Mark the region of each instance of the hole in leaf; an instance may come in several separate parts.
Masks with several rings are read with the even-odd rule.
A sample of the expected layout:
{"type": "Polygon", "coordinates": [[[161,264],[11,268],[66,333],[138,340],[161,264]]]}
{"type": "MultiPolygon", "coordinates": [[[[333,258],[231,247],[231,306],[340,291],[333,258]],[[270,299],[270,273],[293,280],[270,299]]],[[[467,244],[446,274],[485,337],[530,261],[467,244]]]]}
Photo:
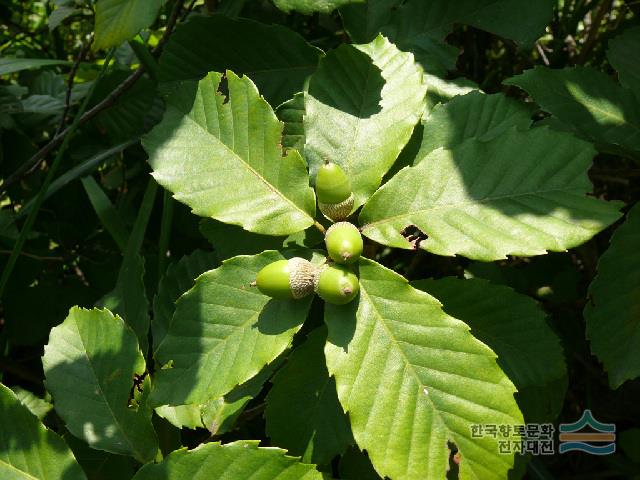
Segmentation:
{"type": "Polygon", "coordinates": [[[446,476],[447,480],[455,479],[459,479],[459,466],[462,459],[461,454],[456,445],[452,442],[448,441],[447,446],[449,450],[449,469],[446,476]]]}
{"type": "Polygon", "coordinates": [[[428,239],[428,235],[422,231],[415,225],[409,225],[400,232],[402,236],[408,240],[411,244],[413,249],[416,250],[419,248],[421,242],[428,239]]]}
{"type": "Polygon", "coordinates": [[[217,88],[217,92],[221,94],[224,98],[223,105],[228,103],[229,101],[229,92],[228,79],[225,72],[223,74],[217,88]]]}

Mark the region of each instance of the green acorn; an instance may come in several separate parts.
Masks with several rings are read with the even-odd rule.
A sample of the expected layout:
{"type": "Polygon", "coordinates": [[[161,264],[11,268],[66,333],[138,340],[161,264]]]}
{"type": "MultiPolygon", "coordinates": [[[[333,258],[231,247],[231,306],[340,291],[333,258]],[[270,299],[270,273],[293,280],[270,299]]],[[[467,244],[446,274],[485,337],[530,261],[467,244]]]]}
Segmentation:
{"type": "Polygon", "coordinates": [[[363,239],[357,227],[350,223],[346,222],[339,222],[334,224],[326,231],[325,238],[326,247],[329,255],[336,263],[345,264],[349,264],[357,262],[363,250],[363,239]]]}
{"type": "Polygon", "coordinates": [[[335,163],[330,162],[324,164],[318,169],[315,186],[319,207],[321,211],[325,216],[333,221],[340,221],[346,219],[350,214],[354,204],[354,197],[351,188],[351,184],[347,175],[343,169],[335,163]]]}
{"type": "Polygon", "coordinates": [[[359,282],[357,277],[347,266],[336,264],[325,265],[316,275],[315,286],[315,291],[322,299],[331,304],[342,305],[349,303],[356,297],[359,291],[359,282]]]}
{"type": "Polygon", "coordinates": [[[302,258],[294,257],[288,260],[280,260],[267,265],[258,272],[255,283],[259,290],[264,294],[277,299],[297,299],[302,298],[310,294],[314,291],[314,282],[317,269],[312,263],[302,258]]]}

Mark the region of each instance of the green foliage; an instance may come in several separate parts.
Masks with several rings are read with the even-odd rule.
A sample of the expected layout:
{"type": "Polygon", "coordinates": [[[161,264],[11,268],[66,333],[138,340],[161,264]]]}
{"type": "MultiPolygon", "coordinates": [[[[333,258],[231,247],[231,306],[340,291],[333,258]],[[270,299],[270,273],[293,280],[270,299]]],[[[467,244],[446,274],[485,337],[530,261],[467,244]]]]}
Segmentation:
{"type": "Polygon", "coordinates": [[[0,58],[0,75],[5,75],[30,69],[38,69],[46,66],[65,65],[69,65],[68,61],[61,60],[47,59],[23,58],[0,58]]]}
{"type": "Polygon", "coordinates": [[[139,253],[155,197],[157,186],[151,179],[144,194],[143,202],[134,227],[129,237],[116,284],[115,289],[103,297],[99,302],[100,306],[106,307],[122,317],[131,327],[136,334],[143,353],[148,350],[148,333],[150,322],[148,301],[144,284],[144,260],[139,253]]]}
{"type": "Polygon", "coordinates": [[[20,387],[13,387],[13,392],[16,397],[28,410],[40,420],[42,420],[53,407],[51,403],[45,399],[40,398],[31,392],[20,387]]]}
{"type": "Polygon", "coordinates": [[[400,0],[369,0],[366,5],[355,5],[344,8],[343,12],[349,31],[356,41],[368,41],[379,31],[389,31],[394,33],[393,40],[400,44],[418,47],[424,39],[443,39],[453,28],[453,24],[457,22],[469,24],[507,38],[523,43],[531,43],[541,35],[553,12],[553,2],[546,0],[535,2],[529,2],[525,0],[465,0],[451,3],[446,0],[435,0],[431,1],[411,0],[404,2],[400,0]],[[521,20],[526,17],[526,24],[521,20]]]}
{"type": "Polygon", "coordinates": [[[56,480],[62,478],[76,479],[80,480],[86,477],[77,463],[71,451],[59,435],[48,429],[27,409],[10,389],[0,383],[0,425],[2,425],[2,435],[0,435],[0,472],[2,478],[13,479],[20,479],[25,478],[43,480],[56,480]]]}
{"type": "Polygon", "coordinates": [[[398,480],[638,477],[640,270],[640,56],[640,3],[570,0],[94,0],[0,1],[0,479],[291,479],[398,480]],[[587,408],[599,422],[616,424],[616,452],[607,456],[558,453],[558,423],[573,423],[587,408]],[[537,423],[553,425],[554,455],[517,454],[533,444],[517,435],[518,427],[533,433],[537,423]]]}
{"type": "Polygon", "coordinates": [[[286,12],[297,11],[301,13],[309,15],[315,12],[329,13],[341,6],[354,3],[363,3],[367,0],[274,0],[275,5],[280,9],[286,12]]]}
{"type": "Polygon", "coordinates": [[[153,459],[157,450],[157,439],[149,418],[150,412],[142,405],[136,410],[128,405],[134,377],[144,375],[145,364],[134,334],[119,317],[113,315],[107,310],[73,308],[64,322],[53,329],[42,360],[45,374],[47,388],[52,394],[57,413],[61,416],[70,432],[96,449],[133,456],[143,463],[153,459]]]}
{"type": "Polygon", "coordinates": [[[555,70],[538,66],[504,82],[508,85],[515,85],[526,90],[543,109],[559,119],[568,129],[593,142],[601,149],[621,148],[636,155],[640,148],[640,121],[638,87],[634,79],[640,69],[640,60],[633,56],[625,56],[620,53],[622,49],[632,48],[638,41],[638,30],[634,29],[614,39],[611,43],[608,53],[610,61],[617,68],[622,87],[604,73],[589,67],[578,67],[555,70]]]}
{"type": "Polygon", "coordinates": [[[168,480],[180,480],[187,478],[199,480],[211,477],[222,480],[233,480],[241,478],[252,478],[256,480],[270,480],[276,478],[284,480],[322,480],[322,475],[311,465],[300,463],[294,458],[285,455],[285,451],[274,448],[261,448],[257,446],[257,442],[240,441],[229,444],[209,443],[190,451],[182,450],[175,451],[160,464],[156,465],[147,465],[134,476],[134,480],[154,480],[160,478],[164,478],[168,480]]]}
{"type": "Polygon", "coordinates": [[[325,160],[333,162],[342,167],[350,177],[356,207],[361,206],[380,184],[383,176],[393,164],[402,148],[408,141],[414,126],[422,112],[425,87],[422,81],[421,69],[415,65],[411,55],[400,51],[381,35],[367,45],[348,46],[344,45],[329,54],[321,61],[317,71],[310,79],[308,92],[305,96],[305,112],[304,122],[306,141],[304,149],[312,177],[325,160]]]}
{"type": "Polygon", "coordinates": [[[598,273],[589,288],[589,297],[584,313],[587,324],[587,336],[590,340],[593,353],[602,361],[609,375],[609,382],[613,388],[617,388],[626,380],[637,377],[640,373],[638,358],[640,351],[640,329],[638,328],[640,319],[640,280],[637,273],[640,268],[640,207],[636,205],[628,214],[626,220],[614,234],[611,239],[611,245],[598,261],[598,273]]]}
{"type": "Polygon", "coordinates": [[[170,328],[175,310],[175,303],[181,295],[192,287],[195,279],[215,265],[215,255],[211,253],[197,250],[191,254],[183,257],[177,262],[169,266],[159,285],[157,294],[153,302],[153,310],[152,335],[154,342],[154,351],[162,341],[170,328]]]}
{"type": "Polygon", "coordinates": [[[288,234],[303,230],[312,224],[315,210],[313,190],[309,187],[304,161],[296,150],[289,150],[283,159],[279,140],[282,128],[271,108],[259,95],[255,86],[248,77],[239,77],[228,71],[225,77],[229,91],[227,98],[218,91],[224,75],[212,72],[199,82],[183,82],[178,91],[167,100],[167,110],[162,120],[142,142],[149,154],[155,180],[174,193],[176,199],[190,206],[195,214],[238,225],[252,232],[274,235],[288,234]],[[263,142],[253,142],[253,136],[261,136],[263,142]]]}
{"type": "Polygon", "coordinates": [[[485,142],[502,135],[514,127],[519,130],[527,130],[531,123],[531,110],[524,104],[501,94],[486,95],[477,90],[458,96],[445,103],[436,105],[422,123],[425,132],[419,152],[416,157],[415,163],[419,162],[429,153],[439,148],[451,149],[469,139],[475,139],[485,142]]]}
{"type": "Polygon", "coordinates": [[[278,119],[284,123],[282,144],[285,149],[290,148],[296,149],[301,152],[304,146],[305,140],[303,119],[305,111],[304,106],[304,95],[301,93],[296,93],[293,98],[283,103],[277,108],[276,113],[278,119]]]}
{"type": "Polygon", "coordinates": [[[640,61],[632,55],[628,55],[628,52],[638,51],[640,47],[640,27],[636,27],[628,30],[621,35],[616,37],[609,42],[609,48],[607,54],[609,60],[613,67],[617,70],[620,83],[625,87],[631,90],[640,98],[640,61]]]}
{"type": "Polygon", "coordinates": [[[97,0],[95,18],[95,39],[93,49],[107,48],[117,46],[136,35],[140,30],[149,26],[155,19],[164,0],[97,0]]]}
{"type": "Polygon", "coordinates": [[[280,365],[279,359],[264,368],[255,376],[243,384],[236,387],[226,395],[211,398],[204,403],[173,406],[165,405],[155,408],[156,413],[178,428],[206,428],[215,436],[232,430],[238,417],[244,410],[249,401],[256,397],[261,391],[265,383],[272,374],[276,367],[280,365]]]}
{"type": "Polygon", "coordinates": [[[536,67],[506,81],[507,85],[516,85],[526,90],[541,107],[556,117],[572,131],[601,147],[618,147],[634,152],[640,152],[640,101],[633,92],[619,85],[609,76],[590,67],[579,67],[557,70],[544,67],[536,67]]]}
{"type": "MultiPolygon", "coordinates": [[[[225,262],[217,269],[209,271],[198,278],[194,287],[178,301],[172,322],[163,340],[156,349],[155,356],[160,365],[169,367],[157,371],[154,391],[151,398],[154,405],[178,405],[204,402],[230,392],[234,386],[247,381],[290,346],[292,338],[304,322],[310,305],[310,299],[282,301],[271,299],[251,286],[259,270],[270,263],[284,258],[280,253],[272,251],[255,256],[239,256],[225,262]],[[226,372],[222,375],[210,376],[213,371],[226,372]]],[[[321,261],[322,257],[316,256],[315,262],[321,261]]]]}
{"type": "Polygon", "coordinates": [[[549,422],[557,416],[562,405],[566,386],[566,368],[561,347],[557,337],[547,323],[543,312],[535,301],[504,286],[496,285],[480,279],[469,279],[463,280],[450,277],[436,280],[425,280],[413,282],[413,286],[427,292],[442,302],[445,311],[456,318],[462,318],[469,325],[474,336],[487,345],[496,353],[498,364],[513,382],[518,391],[516,398],[527,422],[549,422]],[[558,383],[565,388],[559,388],[558,383]]]}
{"type": "Polygon", "coordinates": [[[303,461],[320,464],[327,464],[335,456],[343,453],[352,440],[348,419],[342,410],[337,398],[335,380],[328,373],[323,352],[327,332],[325,328],[320,328],[313,331],[301,345],[290,355],[286,363],[272,380],[273,386],[266,399],[267,405],[265,412],[267,434],[276,445],[286,448],[291,454],[301,456],[303,461]]]}
{"type": "Polygon", "coordinates": [[[349,415],[354,436],[359,446],[366,449],[378,474],[392,478],[427,478],[444,476],[447,468],[447,441],[455,442],[465,459],[461,466],[461,478],[503,478],[512,465],[513,457],[498,454],[496,439],[472,439],[470,425],[474,423],[513,424],[522,423],[522,417],[513,397],[515,387],[495,362],[496,354],[470,334],[467,325],[443,312],[438,300],[409,286],[404,278],[370,260],[360,260],[360,300],[358,306],[327,307],[324,317],[329,329],[325,353],[330,374],[335,376],[339,400],[349,415]]]}
{"type": "Polygon", "coordinates": [[[160,59],[160,82],[173,82],[187,80],[199,80],[209,72],[216,71],[232,70],[238,74],[247,74],[257,86],[260,92],[273,106],[277,106],[303,89],[305,78],[314,71],[322,52],[308,44],[303,38],[289,29],[276,25],[267,25],[246,19],[232,19],[222,15],[215,15],[210,17],[194,16],[177,28],[160,59]],[[234,44],[234,49],[227,48],[228,44],[234,44]]]}
{"type": "Polygon", "coordinates": [[[449,149],[438,149],[415,161],[415,166],[400,171],[367,202],[360,215],[364,235],[380,243],[401,248],[414,248],[401,233],[413,224],[429,237],[418,246],[423,249],[442,255],[459,255],[485,261],[497,260],[510,255],[530,256],[543,254],[549,251],[562,251],[583,243],[617,219],[619,203],[606,203],[586,195],[591,188],[586,171],[595,152],[590,145],[569,135],[542,128],[521,132],[513,128],[487,142],[472,138],[449,149]]]}

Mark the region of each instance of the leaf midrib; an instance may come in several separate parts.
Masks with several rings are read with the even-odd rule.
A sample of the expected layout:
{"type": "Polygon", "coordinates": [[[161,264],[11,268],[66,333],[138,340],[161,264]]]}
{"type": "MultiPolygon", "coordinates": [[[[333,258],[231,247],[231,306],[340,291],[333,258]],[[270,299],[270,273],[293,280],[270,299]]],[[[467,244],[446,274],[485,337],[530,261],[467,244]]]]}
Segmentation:
{"type": "MultiPolygon", "coordinates": [[[[216,143],[220,145],[243,165],[244,165],[246,169],[262,182],[268,189],[291,205],[296,210],[300,212],[308,218],[312,217],[304,210],[287,197],[279,190],[275,186],[271,184],[244,159],[228,146],[218,137],[210,132],[198,122],[190,115],[190,112],[186,113],[180,109],[174,106],[175,109],[191,122],[199,127],[200,130],[206,135],[216,140],[216,143]]],[[[204,190],[209,190],[212,188],[208,188],[204,190]]]]}
{"type": "Polygon", "coordinates": [[[36,477],[27,472],[23,471],[11,464],[1,459],[0,460],[0,464],[8,466],[10,470],[14,470],[19,473],[24,475],[24,477],[29,478],[35,480],[41,480],[41,478],[40,477],[36,477]]]}
{"type": "Polygon", "coordinates": [[[137,456],[137,458],[144,461],[144,457],[138,450],[127,434],[127,431],[120,422],[105,394],[94,367],[91,359],[88,353],[84,338],[81,334],[77,323],[74,318],[74,325],[83,347],[83,351],[82,352],[87,361],[96,382],[100,395],[114,420],[122,434],[123,438],[127,441],[131,449],[137,456]]]}
{"type": "MultiPolygon", "coordinates": [[[[367,123],[378,116],[383,113],[382,104],[383,100],[382,95],[380,101],[381,111],[368,118],[362,118],[363,111],[365,106],[367,97],[363,95],[358,114],[357,119],[352,138],[354,140],[350,142],[350,147],[345,156],[348,166],[348,172],[354,172],[353,163],[353,159],[352,155],[358,145],[357,139],[359,138],[360,128],[362,123],[367,123]]],[[[364,94],[368,93],[369,83],[371,82],[373,67],[379,68],[371,54],[367,52],[363,52],[368,55],[371,60],[371,65],[368,66],[367,71],[367,76],[363,90],[364,94]]]]}
{"type": "MultiPolygon", "coordinates": [[[[558,96],[569,100],[573,104],[577,103],[584,106],[588,110],[594,111],[600,113],[605,117],[613,119],[618,123],[613,126],[618,127],[629,126],[640,132],[640,127],[634,123],[626,120],[624,116],[621,117],[598,107],[594,104],[586,102],[581,102],[575,97],[570,94],[565,94],[564,91],[560,91],[556,90],[558,96]]],[[[581,92],[586,98],[593,98],[591,96],[582,91],[581,92]]],[[[616,88],[622,88],[620,84],[616,84],[616,88]]]]}
{"type": "MultiPolygon", "coordinates": [[[[396,339],[389,327],[385,324],[384,318],[377,307],[372,297],[366,290],[365,284],[361,284],[361,288],[360,290],[365,296],[379,320],[379,322],[387,333],[388,337],[393,341],[395,345],[406,365],[408,365],[413,377],[415,378],[421,390],[426,387],[415,370],[414,366],[408,359],[403,349],[399,347],[400,341],[396,339]]],[[[437,415],[440,422],[444,423],[444,422],[433,402],[427,395],[425,398],[437,415]]]]}
{"type": "Polygon", "coordinates": [[[529,196],[537,196],[541,194],[560,192],[569,192],[576,191],[579,189],[573,188],[560,188],[554,189],[533,191],[516,194],[503,195],[499,196],[489,197],[475,201],[471,201],[438,205],[426,208],[414,210],[366,223],[362,228],[363,232],[375,225],[387,223],[399,219],[412,216],[418,214],[423,214],[439,210],[453,209],[461,207],[483,204],[498,200],[508,199],[529,196]]]}
{"type": "MultiPolygon", "coordinates": [[[[438,420],[447,432],[447,436],[449,440],[455,442],[455,437],[454,433],[443,418],[438,408],[428,394],[422,396],[422,390],[427,387],[421,380],[414,368],[414,366],[407,358],[402,348],[398,346],[402,341],[397,340],[390,329],[386,324],[382,315],[378,309],[374,301],[372,296],[368,294],[364,285],[361,284],[361,293],[364,293],[377,317],[379,318],[379,323],[387,333],[390,339],[395,343],[397,352],[398,350],[402,358],[416,380],[419,386],[418,398],[425,398],[431,407],[431,408],[438,420]]],[[[452,412],[447,413],[459,416],[452,412]]],[[[503,415],[506,413],[498,411],[503,415]]]]}
{"type": "MultiPolygon", "coordinates": [[[[264,307],[263,305],[260,310],[255,312],[244,322],[237,326],[233,326],[234,330],[226,337],[222,338],[218,338],[219,342],[217,342],[215,346],[203,355],[204,360],[197,360],[182,368],[184,370],[189,370],[202,364],[208,360],[211,356],[214,353],[228,342],[230,338],[237,334],[238,331],[245,330],[248,325],[260,316],[264,307]]],[[[156,351],[159,351],[161,346],[167,338],[172,337],[176,338],[181,336],[174,335],[167,331],[167,333],[156,351]]],[[[228,392],[224,393],[219,395],[214,395],[213,397],[225,396],[228,392]]],[[[210,381],[208,385],[212,384],[210,381]]],[[[208,396],[212,398],[212,395],[208,396]]],[[[238,383],[242,384],[243,382],[238,383]]]]}

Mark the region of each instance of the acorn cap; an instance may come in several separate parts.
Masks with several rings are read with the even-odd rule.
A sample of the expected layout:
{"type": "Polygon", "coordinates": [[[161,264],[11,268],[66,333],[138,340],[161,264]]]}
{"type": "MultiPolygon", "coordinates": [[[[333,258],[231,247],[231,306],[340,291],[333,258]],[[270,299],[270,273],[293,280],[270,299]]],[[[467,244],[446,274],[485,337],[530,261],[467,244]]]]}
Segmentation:
{"type": "Polygon", "coordinates": [[[352,193],[350,180],[344,170],[338,165],[332,162],[330,162],[321,166],[318,170],[316,177],[315,188],[319,203],[328,204],[338,204],[348,199],[352,193]]]}
{"type": "Polygon", "coordinates": [[[306,260],[298,257],[294,257],[288,260],[279,260],[266,266],[259,271],[256,277],[256,285],[260,291],[264,294],[277,299],[298,299],[308,295],[313,292],[316,269],[315,266],[306,260]]]}
{"type": "Polygon", "coordinates": [[[357,227],[351,223],[345,222],[338,222],[329,227],[325,235],[325,244],[329,255],[336,263],[345,264],[349,264],[357,262],[363,250],[363,239],[357,227]]]}
{"type": "Polygon", "coordinates": [[[347,199],[339,203],[335,204],[329,204],[318,202],[319,208],[323,215],[329,219],[335,222],[339,222],[344,220],[348,218],[353,208],[355,199],[352,193],[347,199]]]}
{"type": "Polygon", "coordinates": [[[349,303],[358,295],[359,289],[359,281],[356,275],[346,266],[337,264],[328,264],[321,268],[321,270],[317,273],[314,288],[315,292],[324,300],[329,303],[339,305],[343,305],[349,303]]]}
{"type": "Polygon", "coordinates": [[[288,266],[290,274],[289,279],[289,283],[293,298],[296,299],[302,298],[314,292],[314,286],[317,269],[311,262],[299,257],[294,257],[289,260],[288,266]]]}

